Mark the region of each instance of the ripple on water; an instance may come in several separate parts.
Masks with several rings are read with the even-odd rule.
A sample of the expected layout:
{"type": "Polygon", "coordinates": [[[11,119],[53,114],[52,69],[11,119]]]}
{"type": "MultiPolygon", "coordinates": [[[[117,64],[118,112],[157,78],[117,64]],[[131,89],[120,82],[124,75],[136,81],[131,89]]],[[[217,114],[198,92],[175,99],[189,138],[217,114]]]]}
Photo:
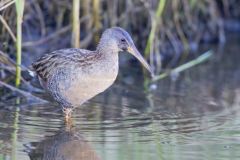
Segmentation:
{"type": "MultiPolygon", "coordinates": [[[[74,111],[73,117],[74,129],[69,129],[64,123],[63,116],[59,107],[51,104],[26,106],[20,109],[17,122],[15,109],[9,110],[0,110],[0,142],[5,145],[0,145],[0,151],[9,154],[12,150],[13,133],[18,128],[16,134],[18,138],[18,149],[21,154],[25,154],[24,150],[27,150],[27,154],[36,155],[35,153],[43,154],[45,149],[56,145],[56,150],[67,149],[75,149],[74,145],[81,146],[86,146],[93,154],[97,153],[106,160],[121,159],[213,159],[235,159],[240,157],[239,153],[240,143],[240,127],[239,111],[240,103],[239,79],[236,73],[240,73],[238,67],[231,66],[240,64],[231,60],[229,64],[215,63],[196,68],[192,71],[186,72],[187,77],[179,77],[182,79],[173,83],[169,80],[164,80],[158,83],[157,90],[146,96],[142,88],[138,86],[140,82],[136,84],[117,84],[103,94],[96,97],[74,111]],[[220,74],[213,71],[212,67],[223,67],[224,72],[220,74]],[[222,83],[223,79],[227,81],[232,83],[222,83]],[[80,139],[76,138],[81,134],[80,139]],[[229,72],[229,66],[232,70],[229,72]],[[213,81],[211,77],[215,77],[213,81]]],[[[223,57],[226,62],[228,57],[223,57]]],[[[75,152],[80,152],[76,148],[75,152]]]]}

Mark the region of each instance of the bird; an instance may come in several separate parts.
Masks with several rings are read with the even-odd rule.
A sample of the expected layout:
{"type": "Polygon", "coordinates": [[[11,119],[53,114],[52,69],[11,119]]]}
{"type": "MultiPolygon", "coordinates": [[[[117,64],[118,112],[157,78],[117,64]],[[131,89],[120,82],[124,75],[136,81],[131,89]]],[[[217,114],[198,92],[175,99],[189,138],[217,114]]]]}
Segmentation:
{"type": "Polygon", "coordinates": [[[136,47],[131,37],[127,31],[120,27],[113,27],[105,30],[102,34],[98,44],[96,50],[92,51],[84,49],[74,48],[61,49],[44,55],[31,64],[31,69],[37,76],[42,87],[52,96],[55,101],[59,103],[67,121],[71,116],[73,109],[81,105],[85,102],[104,91],[112,85],[116,79],[119,69],[119,53],[124,52],[130,53],[139,60],[142,64],[151,74],[153,76],[154,74],[150,66],[143,57],[136,47]]]}

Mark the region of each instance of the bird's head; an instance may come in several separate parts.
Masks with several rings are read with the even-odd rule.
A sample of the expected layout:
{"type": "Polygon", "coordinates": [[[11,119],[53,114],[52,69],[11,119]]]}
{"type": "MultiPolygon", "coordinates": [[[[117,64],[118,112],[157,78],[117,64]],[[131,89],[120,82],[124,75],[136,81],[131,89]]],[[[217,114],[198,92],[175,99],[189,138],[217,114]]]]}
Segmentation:
{"type": "Polygon", "coordinates": [[[123,29],[119,27],[113,27],[107,30],[103,33],[103,36],[105,36],[109,39],[111,39],[111,43],[114,42],[117,47],[118,51],[121,52],[127,52],[131,54],[138,59],[147,70],[153,75],[153,72],[149,65],[140,53],[136,47],[131,37],[128,32],[123,29]]]}

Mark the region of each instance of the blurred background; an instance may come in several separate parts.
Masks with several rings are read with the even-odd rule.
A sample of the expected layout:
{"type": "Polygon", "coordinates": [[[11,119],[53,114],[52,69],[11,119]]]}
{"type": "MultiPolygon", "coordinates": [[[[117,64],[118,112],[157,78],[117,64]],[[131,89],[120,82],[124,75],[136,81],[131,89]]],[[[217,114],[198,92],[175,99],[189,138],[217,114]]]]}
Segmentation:
{"type": "Polygon", "coordinates": [[[240,0],[71,0],[0,0],[0,160],[15,159],[58,159],[63,156],[67,159],[157,159],[239,159],[240,139],[239,129],[240,120],[239,116],[240,98],[240,54],[240,0]],[[41,89],[35,88],[25,75],[28,66],[41,55],[60,49],[73,47],[94,50],[103,31],[112,26],[120,26],[130,33],[138,49],[151,65],[158,78],[152,82],[143,72],[138,62],[132,57],[125,54],[120,54],[120,72],[116,83],[108,90],[77,109],[74,115],[75,126],[70,129],[65,127],[61,113],[56,104],[42,101],[50,98],[41,89]],[[201,55],[209,55],[206,59],[196,66],[201,55]]]}
{"type": "MultiPolygon", "coordinates": [[[[133,0],[129,1],[105,0],[91,0],[75,1],[63,0],[59,1],[52,0],[51,2],[42,0],[26,0],[23,9],[23,16],[19,15],[22,20],[22,56],[23,64],[27,66],[35,59],[41,55],[61,48],[78,47],[91,49],[95,49],[101,34],[105,29],[114,26],[120,26],[128,31],[133,37],[136,44],[139,49],[152,64],[155,68],[156,72],[160,72],[162,60],[165,65],[174,66],[181,56],[190,52],[193,52],[199,49],[199,45],[203,43],[224,43],[229,32],[235,31],[239,34],[239,23],[240,13],[238,0],[203,0],[199,1],[195,0],[175,0],[171,1],[147,0],[133,0]]],[[[1,14],[0,47],[1,51],[15,59],[16,58],[17,20],[16,6],[14,5],[14,1],[8,0],[1,0],[0,7],[1,14]]]]}

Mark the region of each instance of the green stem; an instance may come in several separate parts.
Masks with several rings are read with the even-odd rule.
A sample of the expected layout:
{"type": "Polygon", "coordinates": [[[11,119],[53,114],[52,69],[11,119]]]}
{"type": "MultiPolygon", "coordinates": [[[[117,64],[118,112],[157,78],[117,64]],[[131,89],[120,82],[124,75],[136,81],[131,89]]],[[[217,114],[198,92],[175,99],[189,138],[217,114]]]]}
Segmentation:
{"type": "Polygon", "coordinates": [[[19,87],[21,80],[21,63],[22,47],[22,24],[23,16],[24,6],[25,0],[15,0],[16,9],[17,13],[17,33],[16,50],[17,50],[16,55],[16,76],[15,83],[16,87],[19,87]]]}
{"type": "Polygon", "coordinates": [[[154,39],[157,26],[158,23],[163,12],[164,7],[166,3],[166,0],[160,0],[158,6],[156,14],[155,12],[155,16],[152,20],[152,26],[149,37],[148,38],[146,47],[144,51],[144,56],[147,57],[148,57],[148,56],[150,52],[150,48],[152,45],[154,39]]]}
{"type": "Polygon", "coordinates": [[[212,51],[207,51],[207,52],[203,54],[197,58],[180,66],[174,69],[169,72],[166,72],[154,77],[152,80],[152,82],[155,82],[166,77],[172,73],[179,73],[187,69],[192,67],[205,61],[210,58],[213,54],[212,51]]]}

